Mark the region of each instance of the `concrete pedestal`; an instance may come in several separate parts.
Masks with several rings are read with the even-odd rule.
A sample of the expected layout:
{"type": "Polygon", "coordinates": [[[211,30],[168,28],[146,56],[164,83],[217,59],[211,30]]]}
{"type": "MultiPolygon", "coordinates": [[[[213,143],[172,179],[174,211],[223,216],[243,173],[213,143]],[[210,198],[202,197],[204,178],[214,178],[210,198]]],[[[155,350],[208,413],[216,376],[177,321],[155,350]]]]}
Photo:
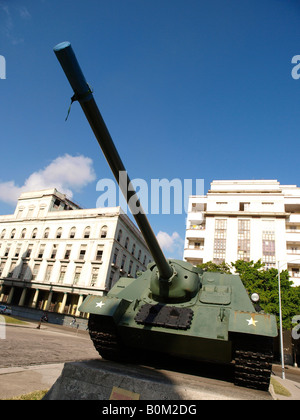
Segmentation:
{"type": "Polygon", "coordinates": [[[100,359],[91,361],[66,363],[60,376],[43,399],[50,400],[109,400],[115,388],[131,392],[137,394],[140,400],[154,400],[158,401],[169,400],[267,400],[273,399],[269,393],[237,387],[229,382],[195,376],[171,371],[159,370],[149,367],[114,363],[100,359]]]}

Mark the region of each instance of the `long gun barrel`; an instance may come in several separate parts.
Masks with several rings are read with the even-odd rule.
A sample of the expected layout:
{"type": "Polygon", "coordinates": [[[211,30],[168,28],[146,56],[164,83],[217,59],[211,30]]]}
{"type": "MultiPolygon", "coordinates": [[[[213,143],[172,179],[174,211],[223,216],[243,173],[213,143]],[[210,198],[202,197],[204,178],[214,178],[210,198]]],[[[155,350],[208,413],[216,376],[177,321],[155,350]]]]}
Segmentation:
{"type": "Polygon", "coordinates": [[[155,262],[160,275],[160,281],[167,283],[173,274],[173,270],[164,255],[159,245],[156,237],[152,229],[141,205],[120,157],[96,103],[90,88],[86,81],[75,55],[70,42],[64,42],[54,46],[54,51],[74,92],[73,100],[78,100],[85,115],[92,129],[117,182],[140,229],[155,262]],[[120,172],[126,174],[126,182],[119,182],[120,172]],[[132,203],[135,203],[135,209],[131,208],[132,203]],[[139,208],[139,212],[136,212],[136,208],[139,208]]]}

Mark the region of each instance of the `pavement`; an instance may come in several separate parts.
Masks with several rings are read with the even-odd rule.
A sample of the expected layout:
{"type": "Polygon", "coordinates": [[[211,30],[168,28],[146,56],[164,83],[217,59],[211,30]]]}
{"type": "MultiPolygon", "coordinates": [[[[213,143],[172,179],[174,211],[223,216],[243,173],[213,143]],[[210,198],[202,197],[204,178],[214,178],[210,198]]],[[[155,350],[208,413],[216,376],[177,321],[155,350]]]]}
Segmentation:
{"type": "MultiPolygon", "coordinates": [[[[50,389],[55,383],[60,376],[65,366],[64,362],[48,363],[19,366],[8,366],[0,368],[0,399],[4,400],[34,391],[50,389]]],[[[281,378],[279,365],[275,365],[273,378],[289,391],[291,395],[287,397],[279,394],[275,394],[273,387],[270,385],[270,394],[273,400],[300,400],[300,368],[287,366],[287,376],[297,379],[295,380],[281,378]]],[[[61,333],[68,334],[71,328],[60,327],[56,326],[57,330],[61,333]]],[[[36,329],[36,323],[28,323],[25,328],[36,329]]],[[[42,325],[41,330],[53,330],[47,326],[42,325]]],[[[207,378],[198,378],[200,385],[201,381],[207,382],[207,378]]],[[[237,393],[239,387],[233,387],[237,393]]],[[[235,400],[234,395],[231,399],[235,400]]]]}
{"type": "Polygon", "coordinates": [[[64,363],[53,364],[35,365],[15,367],[1,368],[0,371],[0,399],[5,400],[27,394],[34,391],[50,389],[59,377],[64,367],[64,363]]]}
{"type": "MultiPolygon", "coordinates": [[[[290,396],[286,396],[278,394],[275,394],[274,389],[271,388],[271,394],[273,397],[273,399],[280,400],[300,400],[300,382],[298,382],[285,378],[287,379],[282,379],[282,376],[272,375],[272,378],[276,381],[280,383],[283,387],[289,391],[291,395],[290,396]]],[[[300,368],[296,368],[288,367],[289,370],[294,370],[299,376],[300,374],[300,368]]]]}

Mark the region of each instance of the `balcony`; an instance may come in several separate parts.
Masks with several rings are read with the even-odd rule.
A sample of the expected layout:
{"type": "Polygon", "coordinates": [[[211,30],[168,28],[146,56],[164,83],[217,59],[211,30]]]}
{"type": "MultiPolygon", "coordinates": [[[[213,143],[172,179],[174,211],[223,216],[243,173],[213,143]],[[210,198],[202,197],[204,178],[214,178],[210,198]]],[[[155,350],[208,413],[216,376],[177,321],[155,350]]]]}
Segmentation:
{"type": "Polygon", "coordinates": [[[196,223],[194,224],[199,224],[203,222],[204,220],[204,214],[201,212],[190,212],[188,215],[188,220],[192,223],[190,224],[196,223]]]}
{"type": "Polygon", "coordinates": [[[203,260],[204,252],[204,247],[199,247],[201,248],[185,248],[184,251],[184,258],[188,260],[203,260]]]}
{"type": "Polygon", "coordinates": [[[287,223],[296,223],[300,224],[300,213],[291,213],[289,216],[288,220],[287,218],[287,223]]]}
{"type": "Polygon", "coordinates": [[[299,242],[300,245],[300,229],[287,229],[286,232],[286,241],[294,243],[299,242]]]}
{"type": "Polygon", "coordinates": [[[187,229],[186,232],[186,238],[189,239],[205,239],[206,235],[206,230],[204,229],[187,229]]]}

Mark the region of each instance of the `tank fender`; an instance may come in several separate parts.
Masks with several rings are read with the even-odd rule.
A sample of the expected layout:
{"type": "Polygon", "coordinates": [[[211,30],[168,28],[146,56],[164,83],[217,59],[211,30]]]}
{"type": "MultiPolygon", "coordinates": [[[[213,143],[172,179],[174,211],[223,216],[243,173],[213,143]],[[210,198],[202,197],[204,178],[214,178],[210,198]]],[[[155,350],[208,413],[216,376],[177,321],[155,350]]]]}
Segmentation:
{"type": "Polygon", "coordinates": [[[116,323],[118,322],[132,302],[131,300],[120,298],[122,299],[112,296],[102,296],[88,295],[84,301],[79,308],[79,312],[85,312],[87,313],[112,317],[116,323]]]}
{"type": "Polygon", "coordinates": [[[263,336],[276,337],[278,333],[277,329],[276,318],[274,315],[257,313],[258,312],[247,312],[236,310],[232,310],[230,313],[228,331],[231,332],[243,333],[263,336]]]}

